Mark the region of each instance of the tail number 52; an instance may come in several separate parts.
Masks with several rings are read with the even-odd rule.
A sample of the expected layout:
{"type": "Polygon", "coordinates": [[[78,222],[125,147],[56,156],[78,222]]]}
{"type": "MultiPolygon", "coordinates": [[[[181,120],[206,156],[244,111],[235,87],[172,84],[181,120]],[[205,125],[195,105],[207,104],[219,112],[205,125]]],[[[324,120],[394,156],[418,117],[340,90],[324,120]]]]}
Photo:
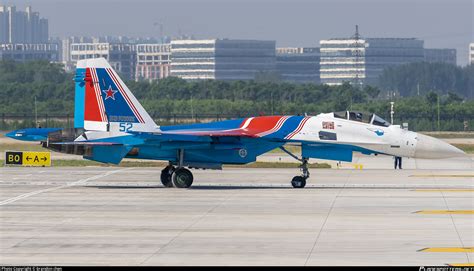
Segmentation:
{"type": "Polygon", "coordinates": [[[121,122],[119,125],[119,131],[122,132],[129,132],[132,127],[133,127],[133,123],[125,123],[121,122]]]}

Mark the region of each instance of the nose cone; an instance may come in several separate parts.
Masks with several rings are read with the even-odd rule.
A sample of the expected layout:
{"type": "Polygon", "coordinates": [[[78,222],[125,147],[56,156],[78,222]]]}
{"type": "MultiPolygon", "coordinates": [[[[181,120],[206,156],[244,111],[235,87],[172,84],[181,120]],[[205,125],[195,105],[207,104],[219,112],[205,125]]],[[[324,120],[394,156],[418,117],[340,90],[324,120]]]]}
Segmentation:
{"type": "Polygon", "coordinates": [[[466,154],[461,150],[441,140],[428,136],[417,133],[417,141],[414,158],[418,158],[433,159],[438,159],[456,157],[464,157],[466,154]]]}
{"type": "Polygon", "coordinates": [[[13,130],[15,131],[12,131],[8,133],[5,134],[6,137],[10,137],[11,138],[16,139],[21,136],[23,135],[19,133],[18,130],[13,130]]]}

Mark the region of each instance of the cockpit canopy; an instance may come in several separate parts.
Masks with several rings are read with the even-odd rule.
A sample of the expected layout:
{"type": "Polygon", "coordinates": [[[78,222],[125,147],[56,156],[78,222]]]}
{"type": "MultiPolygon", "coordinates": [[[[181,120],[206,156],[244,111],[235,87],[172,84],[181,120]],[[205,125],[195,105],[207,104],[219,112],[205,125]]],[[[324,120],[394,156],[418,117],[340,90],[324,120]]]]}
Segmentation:
{"type": "Polygon", "coordinates": [[[348,120],[357,121],[370,124],[376,125],[378,126],[389,127],[391,124],[382,118],[378,116],[375,114],[365,112],[353,111],[341,111],[339,112],[334,112],[334,117],[348,120]]]}

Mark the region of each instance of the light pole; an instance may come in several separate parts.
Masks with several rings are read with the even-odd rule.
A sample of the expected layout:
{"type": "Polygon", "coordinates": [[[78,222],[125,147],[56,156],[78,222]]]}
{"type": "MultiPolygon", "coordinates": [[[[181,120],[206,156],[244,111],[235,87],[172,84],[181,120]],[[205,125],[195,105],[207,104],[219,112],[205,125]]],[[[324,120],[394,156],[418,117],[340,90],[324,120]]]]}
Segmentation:
{"type": "Polygon", "coordinates": [[[394,101],[390,102],[391,108],[390,114],[391,118],[391,123],[393,126],[393,122],[394,108],[394,102],[392,102],[394,101]]]}
{"type": "Polygon", "coordinates": [[[37,100],[35,95],[34,97],[35,113],[35,125],[37,129],[39,125],[38,125],[37,110],[37,100]]]}

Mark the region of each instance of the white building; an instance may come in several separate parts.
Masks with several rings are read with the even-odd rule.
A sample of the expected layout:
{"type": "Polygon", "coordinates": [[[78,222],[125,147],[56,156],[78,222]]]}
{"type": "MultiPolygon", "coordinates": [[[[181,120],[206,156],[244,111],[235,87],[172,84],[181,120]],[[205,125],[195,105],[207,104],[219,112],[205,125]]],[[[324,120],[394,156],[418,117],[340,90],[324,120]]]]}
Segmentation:
{"type": "Polygon", "coordinates": [[[208,40],[171,40],[171,76],[179,77],[188,80],[210,79],[225,80],[253,80],[258,73],[275,73],[275,41],[245,40],[217,39],[212,39],[208,40]]]}
{"type": "Polygon", "coordinates": [[[75,64],[78,60],[92,58],[97,58],[102,57],[106,59],[114,69],[126,79],[134,79],[135,75],[136,59],[136,52],[135,45],[131,44],[97,43],[71,43],[69,55],[70,53],[71,62],[75,64]]]}
{"type": "Polygon", "coordinates": [[[328,40],[320,40],[320,52],[321,56],[320,61],[320,75],[321,83],[332,85],[339,85],[346,81],[350,82],[353,81],[357,81],[357,85],[366,78],[365,62],[365,52],[367,44],[365,40],[361,39],[332,39],[328,40]]]}
{"type": "Polygon", "coordinates": [[[349,38],[345,39],[340,39],[320,40],[320,47],[321,58],[320,67],[320,73],[321,83],[332,85],[339,85],[345,82],[349,82],[353,84],[370,84],[374,85],[378,83],[378,77],[382,74],[384,69],[391,66],[415,62],[420,62],[424,60],[424,54],[423,41],[413,38],[371,38],[359,39],[349,38]]]}
{"type": "Polygon", "coordinates": [[[170,73],[171,49],[171,44],[137,44],[136,47],[137,60],[135,72],[135,80],[156,80],[168,77],[170,73]]]}

